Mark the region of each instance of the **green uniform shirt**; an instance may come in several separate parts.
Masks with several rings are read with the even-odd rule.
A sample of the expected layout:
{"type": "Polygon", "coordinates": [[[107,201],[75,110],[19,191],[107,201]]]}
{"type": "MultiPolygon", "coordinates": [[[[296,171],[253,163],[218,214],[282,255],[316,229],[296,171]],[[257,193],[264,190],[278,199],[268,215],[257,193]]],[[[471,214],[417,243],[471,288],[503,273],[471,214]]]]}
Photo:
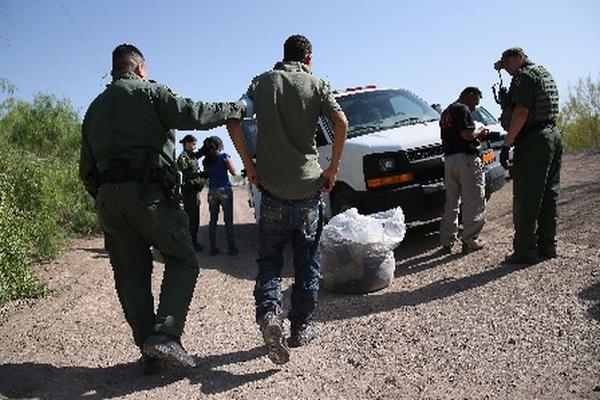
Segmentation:
{"type": "Polygon", "coordinates": [[[535,89],[536,89],[534,80],[529,76],[521,72],[517,73],[511,83],[513,87],[512,99],[515,104],[523,106],[531,110],[534,108],[535,94],[535,89]]]}
{"type": "Polygon", "coordinates": [[[88,192],[95,194],[98,184],[98,174],[107,170],[110,166],[111,160],[127,160],[131,168],[141,168],[148,164],[160,167],[173,164],[175,160],[175,129],[190,130],[196,129],[205,130],[224,124],[227,119],[240,119],[245,109],[241,103],[209,103],[195,102],[177,95],[167,87],[156,82],[140,80],[135,74],[129,73],[116,78],[91,104],[85,115],[82,127],[82,139],[79,174],[88,192]]]}
{"type": "Polygon", "coordinates": [[[200,175],[199,163],[197,154],[184,149],[177,159],[177,163],[183,175],[183,189],[190,189],[201,190],[205,184],[205,180],[200,175]]]}
{"type": "Polygon", "coordinates": [[[256,113],[258,133],[256,159],[257,173],[260,185],[277,196],[287,199],[301,199],[310,197],[316,194],[323,184],[316,146],[315,133],[319,115],[329,115],[334,110],[341,110],[333,95],[329,86],[325,81],[313,75],[305,64],[298,62],[280,62],[275,65],[273,70],[254,78],[246,94],[253,100],[256,113]]]}

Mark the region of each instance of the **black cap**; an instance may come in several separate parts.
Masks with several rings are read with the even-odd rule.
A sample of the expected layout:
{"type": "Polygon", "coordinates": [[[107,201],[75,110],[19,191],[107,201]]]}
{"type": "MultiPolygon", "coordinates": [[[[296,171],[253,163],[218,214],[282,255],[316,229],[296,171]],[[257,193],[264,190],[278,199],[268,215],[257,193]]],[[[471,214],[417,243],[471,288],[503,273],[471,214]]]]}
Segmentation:
{"type": "Polygon", "coordinates": [[[500,59],[494,63],[494,69],[498,71],[502,69],[503,67],[503,63],[505,59],[511,56],[519,55],[523,55],[526,56],[524,50],[520,47],[512,47],[507,49],[502,53],[502,54],[500,59]]]}
{"type": "Polygon", "coordinates": [[[193,135],[189,134],[186,134],[180,141],[180,143],[183,144],[191,142],[196,142],[197,140],[193,135]]]}

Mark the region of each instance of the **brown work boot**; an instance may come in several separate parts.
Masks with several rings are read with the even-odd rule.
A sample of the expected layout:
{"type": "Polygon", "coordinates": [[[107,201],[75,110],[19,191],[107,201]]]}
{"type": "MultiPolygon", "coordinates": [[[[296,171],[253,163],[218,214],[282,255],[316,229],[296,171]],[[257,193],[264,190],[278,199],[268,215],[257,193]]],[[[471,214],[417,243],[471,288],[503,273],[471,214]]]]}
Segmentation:
{"type": "Polygon", "coordinates": [[[161,366],[160,359],[143,354],[140,360],[142,365],[142,371],[144,375],[155,375],[161,371],[161,366]]]}
{"type": "Polygon", "coordinates": [[[552,249],[544,250],[538,249],[538,257],[543,260],[554,259],[552,258],[557,258],[558,256],[556,249],[552,249]]]}
{"type": "Polygon", "coordinates": [[[442,247],[437,251],[441,254],[445,255],[449,255],[453,253],[453,244],[449,244],[447,245],[442,245],[442,247]]]}
{"type": "Polygon", "coordinates": [[[287,344],[291,347],[300,347],[306,345],[318,336],[318,333],[315,326],[314,322],[309,322],[302,325],[298,328],[292,328],[290,337],[287,344]]]}
{"type": "Polygon", "coordinates": [[[289,351],[283,337],[283,323],[280,317],[273,312],[268,312],[259,321],[261,331],[267,350],[267,355],[272,362],[276,364],[286,364],[289,360],[289,351]]]}
{"type": "Polygon", "coordinates": [[[194,360],[185,350],[180,343],[178,338],[164,334],[156,334],[149,337],[143,345],[143,354],[149,357],[159,359],[176,366],[193,368],[197,365],[194,360]]]}
{"type": "Polygon", "coordinates": [[[467,241],[462,243],[462,252],[464,253],[468,253],[480,250],[484,248],[486,243],[482,240],[478,239],[473,239],[475,240],[469,240],[467,241]]]}
{"type": "Polygon", "coordinates": [[[534,256],[527,256],[516,253],[513,253],[505,257],[504,264],[525,265],[532,265],[537,263],[541,260],[538,257],[534,256]]]}

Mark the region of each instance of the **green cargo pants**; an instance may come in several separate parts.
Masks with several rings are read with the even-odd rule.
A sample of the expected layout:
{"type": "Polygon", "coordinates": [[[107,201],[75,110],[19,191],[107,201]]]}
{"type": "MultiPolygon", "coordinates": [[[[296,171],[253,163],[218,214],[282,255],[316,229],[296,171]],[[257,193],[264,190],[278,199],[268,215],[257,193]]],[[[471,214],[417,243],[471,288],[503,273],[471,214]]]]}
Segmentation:
{"type": "Polygon", "coordinates": [[[515,231],[513,243],[514,253],[524,257],[534,257],[538,255],[548,255],[556,252],[557,203],[560,186],[560,174],[563,145],[562,137],[556,128],[549,127],[542,130],[523,132],[519,135],[514,151],[513,178],[513,219],[515,231]]]}
{"type": "Polygon", "coordinates": [[[135,344],[141,347],[150,334],[160,332],[177,337],[181,336],[199,272],[198,263],[189,233],[187,216],[181,208],[177,209],[165,202],[165,198],[157,184],[151,183],[146,195],[142,199],[140,183],[136,182],[105,184],[99,188],[96,205],[101,225],[104,231],[115,281],[116,290],[127,321],[132,328],[135,344]],[[157,313],[154,312],[154,301],[151,289],[151,278],[153,266],[150,245],[160,251],[164,259],[165,267],[157,313]]]}
{"type": "Polygon", "coordinates": [[[182,192],[184,210],[188,216],[189,226],[189,230],[192,242],[193,243],[197,243],[197,236],[199,228],[200,218],[200,210],[199,212],[200,202],[198,196],[199,191],[192,189],[184,189],[182,192]]]}

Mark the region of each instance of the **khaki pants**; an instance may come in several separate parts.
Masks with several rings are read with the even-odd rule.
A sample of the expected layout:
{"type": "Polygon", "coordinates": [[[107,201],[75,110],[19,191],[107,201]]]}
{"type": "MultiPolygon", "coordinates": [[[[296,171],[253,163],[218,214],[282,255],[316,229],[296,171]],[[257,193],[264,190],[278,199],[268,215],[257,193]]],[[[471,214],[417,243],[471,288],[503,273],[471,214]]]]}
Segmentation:
{"type": "Polygon", "coordinates": [[[485,222],[485,180],[482,163],[478,155],[459,153],[445,157],[445,207],[440,229],[440,238],[442,246],[450,246],[457,240],[458,218],[461,202],[462,206],[463,235],[461,240],[465,243],[472,242],[478,238],[485,222]]]}

